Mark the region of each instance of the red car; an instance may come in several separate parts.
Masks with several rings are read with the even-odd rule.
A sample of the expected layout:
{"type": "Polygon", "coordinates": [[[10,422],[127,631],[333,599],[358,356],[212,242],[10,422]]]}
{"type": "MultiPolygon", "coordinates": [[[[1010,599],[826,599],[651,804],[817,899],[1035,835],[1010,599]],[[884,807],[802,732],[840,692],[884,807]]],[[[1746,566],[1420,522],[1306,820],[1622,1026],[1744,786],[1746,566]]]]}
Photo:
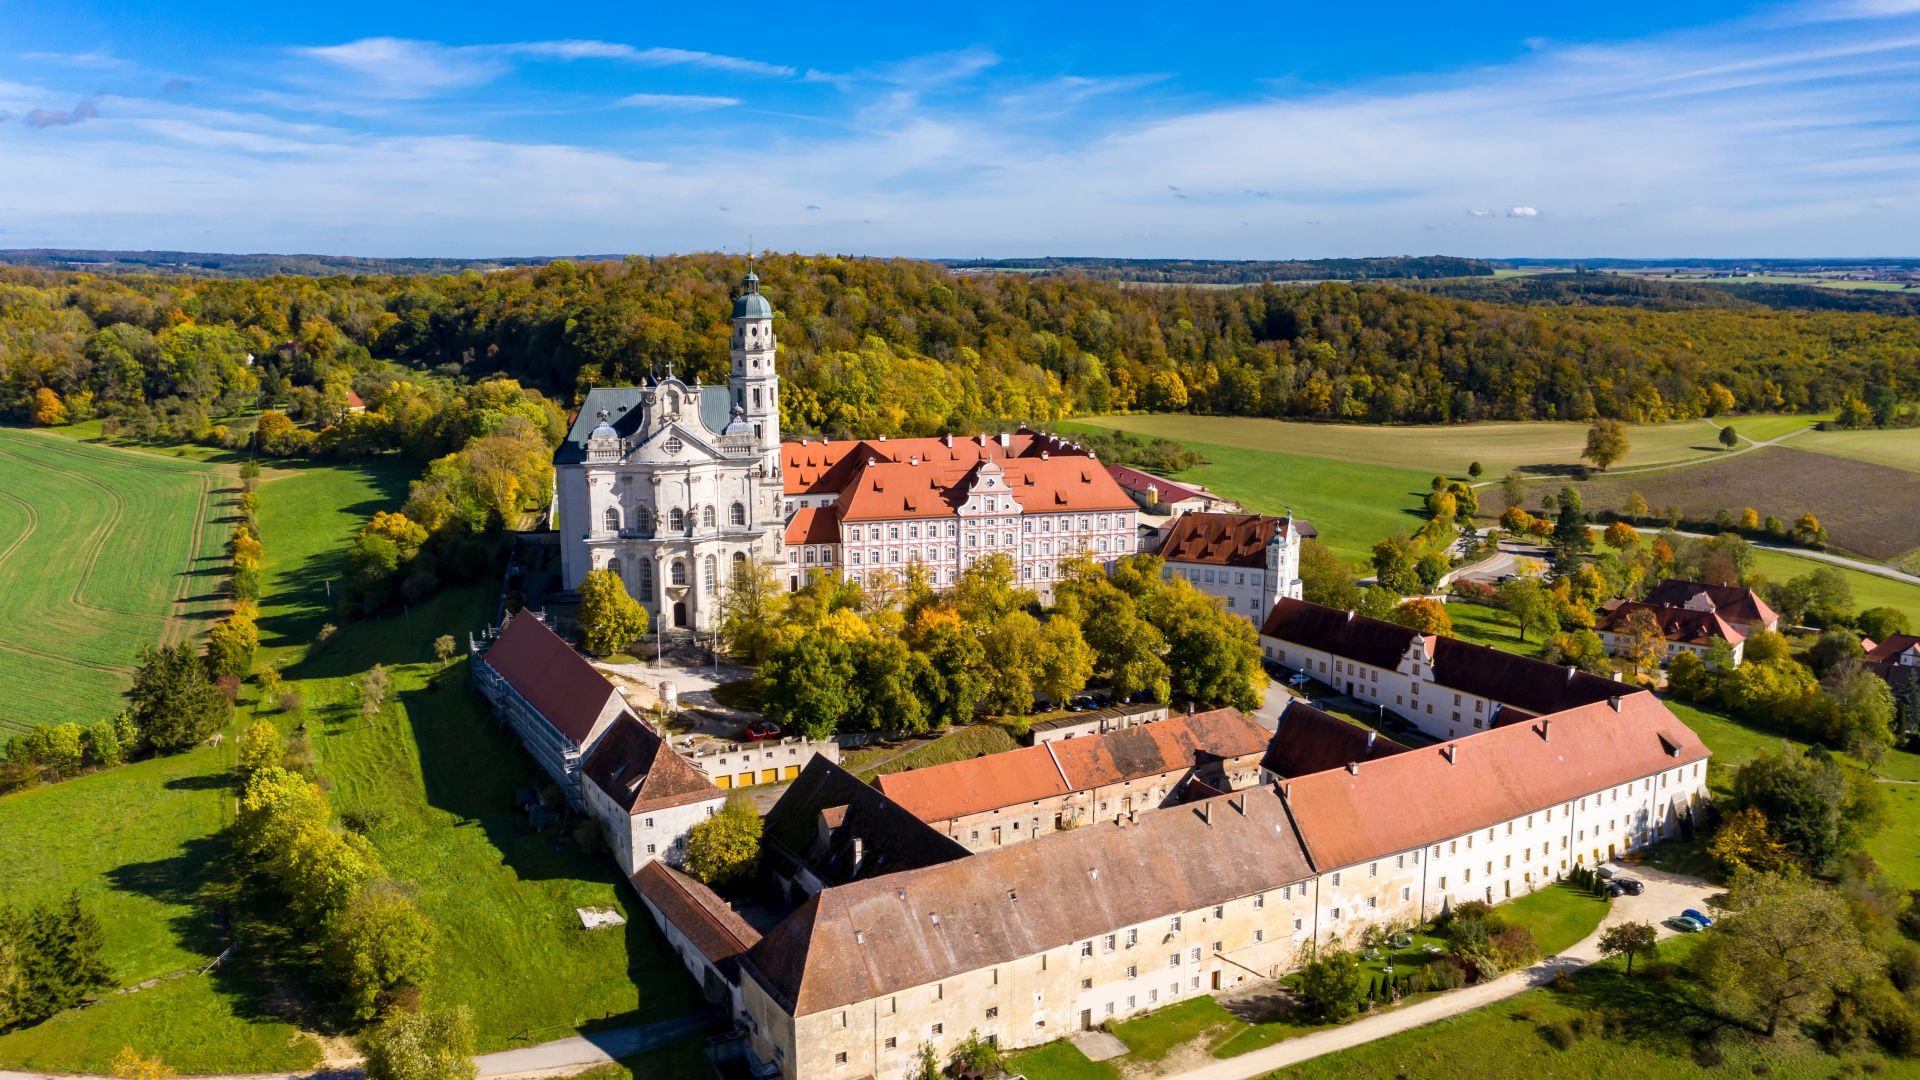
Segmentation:
{"type": "Polygon", "coordinates": [[[743,731],[743,738],[748,741],[761,741],[780,738],[781,734],[781,729],[779,725],[770,721],[759,721],[746,726],[743,731]]]}

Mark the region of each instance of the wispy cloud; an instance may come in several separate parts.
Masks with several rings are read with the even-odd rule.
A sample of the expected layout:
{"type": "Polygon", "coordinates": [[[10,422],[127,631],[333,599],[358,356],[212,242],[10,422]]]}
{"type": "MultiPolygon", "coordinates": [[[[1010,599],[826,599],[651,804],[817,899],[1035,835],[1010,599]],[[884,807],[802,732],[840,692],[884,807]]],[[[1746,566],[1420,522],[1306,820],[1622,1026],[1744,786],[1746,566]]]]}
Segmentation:
{"type": "Polygon", "coordinates": [[[641,48],[623,43],[576,39],[465,46],[452,46],[432,41],[386,37],[370,37],[335,45],[296,48],[295,54],[366,79],[363,88],[396,98],[421,98],[489,83],[510,72],[516,59],[563,61],[607,60],[649,67],[687,66],[764,77],[794,76],[795,68],[738,57],[674,48],[641,48]]]}
{"type": "Polygon", "coordinates": [[[1511,207],[1507,212],[1507,216],[1511,218],[1532,218],[1540,216],[1540,212],[1536,207],[1522,205],[1511,207]]]}
{"type": "Polygon", "coordinates": [[[741,105],[741,99],[723,96],[646,93],[635,93],[616,101],[616,106],[651,109],[699,111],[741,105]]]}
{"type": "Polygon", "coordinates": [[[116,57],[105,46],[84,52],[28,52],[21,54],[22,58],[32,61],[62,64],[80,67],[111,68],[127,66],[127,61],[116,57]]]}
{"type": "Polygon", "coordinates": [[[95,118],[98,114],[95,106],[91,102],[81,101],[68,110],[35,109],[28,112],[23,119],[23,123],[30,128],[41,129],[76,125],[95,118]]]}

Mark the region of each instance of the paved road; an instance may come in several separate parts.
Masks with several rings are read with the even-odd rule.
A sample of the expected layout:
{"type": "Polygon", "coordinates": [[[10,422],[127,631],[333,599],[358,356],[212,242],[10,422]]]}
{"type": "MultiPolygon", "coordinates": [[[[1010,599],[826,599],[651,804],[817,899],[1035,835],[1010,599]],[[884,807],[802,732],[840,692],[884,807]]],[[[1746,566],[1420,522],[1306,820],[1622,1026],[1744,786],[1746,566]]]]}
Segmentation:
{"type": "MultiPolygon", "coordinates": [[[[720,1017],[716,1010],[705,1011],[637,1027],[615,1029],[569,1037],[529,1047],[476,1056],[475,1061],[479,1078],[498,1078],[570,1073],[609,1063],[692,1037],[710,1029],[720,1017]]],[[[355,1065],[298,1072],[237,1074],[197,1078],[201,1080],[361,1080],[365,1073],[355,1065]]],[[[76,1080],[71,1075],[0,1070],[0,1080],[76,1080]]],[[[81,1077],[77,1080],[107,1080],[111,1078],[81,1077]]]]}
{"type": "Polygon", "coordinates": [[[1634,866],[1624,871],[1647,884],[1641,896],[1618,898],[1597,931],[1561,954],[1492,981],[1433,997],[1408,1006],[1369,1016],[1338,1027],[1290,1039],[1273,1046],[1164,1077],[1159,1080],[1244,1080],[1479,1008],[1551,982],[1560,972],[1579,969],[1600,959],[1598,942],[1604,928],[1625,920],[1654,924],[1663,939],[1675,933],[1661,922],[1688,907],[1704,910],[1706,897],[1720,889],[1699,880],[1634,866]]]}

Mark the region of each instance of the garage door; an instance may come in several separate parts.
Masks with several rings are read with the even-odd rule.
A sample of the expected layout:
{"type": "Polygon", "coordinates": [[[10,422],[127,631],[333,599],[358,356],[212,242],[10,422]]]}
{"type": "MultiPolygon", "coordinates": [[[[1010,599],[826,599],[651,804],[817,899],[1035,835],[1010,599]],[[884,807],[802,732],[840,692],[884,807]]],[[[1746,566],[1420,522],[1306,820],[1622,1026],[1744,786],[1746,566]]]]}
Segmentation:
{"type": "Polygon", "coordinates": [[[776,768],[763,770],[761,777],[761,782],[766,783],[777,783],[779,776],[779,770],[776,768]]]}
{"type": "Polygon", "coordinates": [[[785,767],[784,772],[784,778],[790,780],[795,778],[799,775],[800,767],[795,765],[790,765],[785,767]]]}
{"type": "Polygon", "coordinates": [[[738,782],[739,786],[751,786],[754,782],[754,774],[750,771],[738,774],[738,782]]]}
{"type": "Polygon", "coordinates": [[[723,789],[731,789],[733,782],[732,775],[722,774],[715,778],[716,786],[723,789]]]}

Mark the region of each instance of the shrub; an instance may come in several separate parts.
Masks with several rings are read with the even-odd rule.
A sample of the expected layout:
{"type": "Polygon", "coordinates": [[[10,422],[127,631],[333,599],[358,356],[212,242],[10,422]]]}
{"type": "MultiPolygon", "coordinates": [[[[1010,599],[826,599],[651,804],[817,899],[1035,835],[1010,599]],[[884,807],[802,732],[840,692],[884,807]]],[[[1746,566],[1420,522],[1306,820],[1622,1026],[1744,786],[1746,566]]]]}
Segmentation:
{"type": "Polygon", "coordinates": [[[1544,1026],[1543,1032],[1550,1043],[1561,1050],[1570,1050],[1577,1044],[1579,1036],[1568,1019],[1561,1018],[1544,1026]]]}
{"type": "Polygon", "coordinates": [[[1491,935],[1488,942],[1492,957],[1502,970],[1511,970],[1527,965],[1539,958],[1539,950],[1531,932],[1526,926],[1510,925],[1491,935]]]}

